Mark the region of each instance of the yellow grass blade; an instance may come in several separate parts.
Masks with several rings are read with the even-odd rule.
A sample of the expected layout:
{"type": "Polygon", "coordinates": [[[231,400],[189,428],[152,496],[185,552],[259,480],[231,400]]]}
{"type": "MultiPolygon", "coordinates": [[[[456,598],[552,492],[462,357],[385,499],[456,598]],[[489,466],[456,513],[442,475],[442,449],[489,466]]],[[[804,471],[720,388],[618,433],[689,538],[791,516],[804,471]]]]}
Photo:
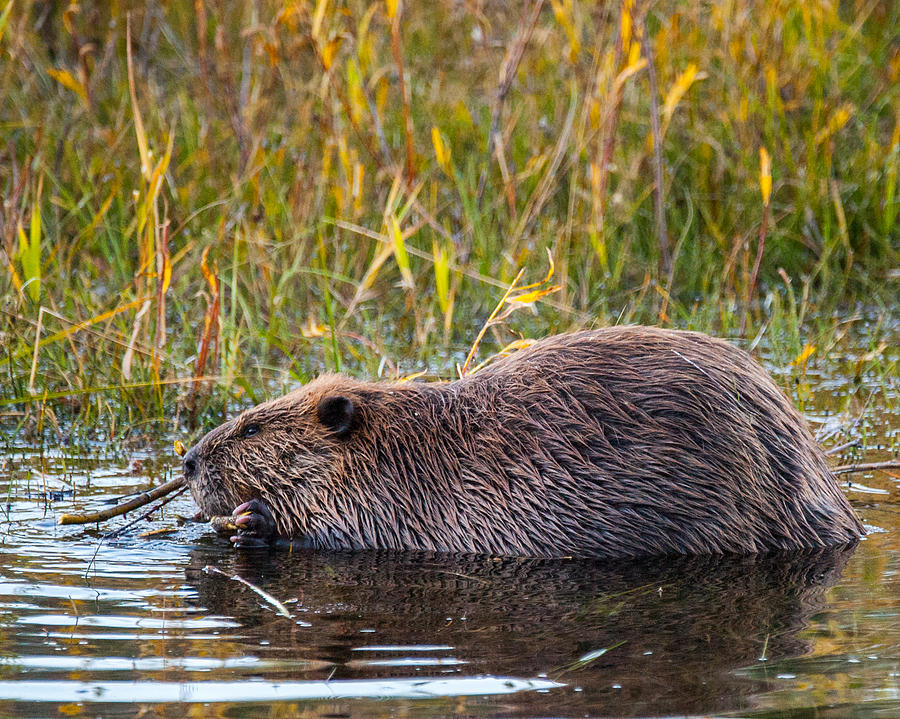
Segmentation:
{"type": "Polygon", "coordinates": [[[41,269],[41,244],[42,240],[41,201],[43,177],[41,175],[36,193],[28,235],[26,235],[20,224],[18,228],[19,248],[19,257],[22,267],[24,279],[24,284],[32,301],[38,303],[40,295],[41,269]]]}
{"type": "MultiPolygon", "coordinates": [[[[616,77],[613,84],[613,92],[617,94],[624,85],[627,80],[642,70],[647,66],[647,62],[646,58],[641,57],[634,62],[630,62],[616,77]]],[[[635,43],[633,47],[637,47],[639,56],[640,50],[639,43],[635,43]]]]}
{"type": "Polygon", "coordinates": [[[209,267],[208,260],[209,253],[212,246],[210,245],[203,250],[201,258],[201,271],[209,286],[214,296],[218,291],[218,278],[214,270],[209,267]]]}
{"type": "Polygon", "coordinates": [[[816,346],[808,342],[799,355],[792,361],[792,365],[796,367],[801,367],[805,370],[806,367],[810,358],[816,351],[816,346]]]}
{"type": "Polygon", "coordinates": [[[63,86],[74,92],[86,103],[87,101],[87,94],[85,86],[70,73],[64,69],[48,69],[47,73],[63,86]]]}
{"type": "Polygon", "coordinates": [[[555,19],[563,30],[569,42],[569,59],[572,63],[576,62],[581,47],[580,32],[574,11],[574,5],[572,0],[551,0],[551,4],[555,19]]]}
{"type": "Polygon", "coordinates": [[[172,270],[172,264],[168,252],[165,252],[163,258],[163,274],[162,279],[161,294],[165,295],[170,285],[172,270]]]}
{"type": "Polygon", "coordinates": [[[552,293],[559,291],[562,287],[561,285],[555,285],[545,289],[538,289],[519,295],[510,298],[509,301],[524,305],[531,304],[543,297],[552,293]]]}
{"type": "Polygon", "coordinates": [[[35,263],[31,244],[23,229],[19,225],[18,229],[19,245],[19,258],[22,265],[23,273],[25,280],[23,284],[20,280],[19,289],[25,288],[33,301],[37,302],[39,297],[40,265],[39,261],[35,263]]]}
{"type": "Polygon", "coordinates": [[[537,341],[529,338],[524,338],[513,341],[500,350],[499,355],[504,356],[511,354],[515,351],[529,347],[537,341]]]}
{"type": "Polygon", "coordinates": [[[98,211],[92,218],[88,226],[79,235],[88,235],[94,232],[105,215],[108,211],[114,200],[118,195],[119,191],[118,185],[109,194],[98,211]]]}
{"type": "Polygon", "coordinates": [[[347,87],[347,95],[353,122],[359,122],[363,115],[366,106],[366,102],[363,90],[363,85],[360,70],[355,59],[351,57],[347,59],[346,67],[347,87]]]}
{"type": "Polygon", "coordinates": [[[764,206],[768,206],[770,198],[772,186],[771,165],[770,157],[768,152],[765,147],[760,147],[759,151],[760,161],[760,168],[759,181],[764,206]]]}
{"type": "Polygon", "coordinates": [[[668,91],[663,107],[660,137],[664,138],[671,120],[677,107],[681,100],[695,82],[707,78],[706,72],[700,72],[696,63],[690,63],[687,67],[678,77],[668,91]]]}
{"type": "Polygon", "coordinates": [[[7,4],[0,15],[0,41],[2,41],[7,21],[13,5],[13,0],[8,0],[7,4]]]}
{"type": "Polygon", "coordinates": [[[378,273],[381,267],[384,263],[394,252],[394,247],[392,242],[382,248],[370,264],[361,282],[353,302],[351,304],[351,308],[357,304],[358,300],[365,291],[371,288],[375,281],[378,273]]]}
{"type": "Polygon", "coordinates": [[[387,14],[388,18],[392,20],[397,15],[400,4],[400,0],[386,0],[386,6],[387,14]]]}
{"type": "Polygon", "coordinates": [[[152,204],[156,199],[160,190],[163,178],[168,168],[172,155],[174,140],[174,133],[170,133],[165,154],[160,160],[154,168],[149,180],[149,187],[147,199],[147,205],[152,204]]]}
{"type": "Polygon", "coordinates": [[[314,317],[311,314],[306,323],[301,328],[301,334],[304,338],[309,339],[323,337],[328,329],[324,325],[316,321],[314,317]]]}
{"type": "Polygon", "coordinates": [[[816,135],[815,140],[815,144],[821,144],[844,126],[850,118],[855,110],[854,106],[848,102],[840,106],[829,119],[828,123],[816,135]]]}
{"type": "Polygon", "coordinates": [[[329,70],[338,51],[342,42],[341,37],[336,37],[329,41],[321,50],[322,63],[326,71],[329,70]]]}
{"type": "Polygon", "coordinates": [[[388,225],[389,235],[391,238],[394,255],[402,276],[404,284],[410,289],[414,288],[414,283],[404,239],[397,220],[393,215],[389,219],[388,225]]]}
{"type": "Polygon", "coordinates": [[[522,338],[514,341],[503,347],[500,351],[484,360],[471,370],[472,374],[476,373],[489,364],[500,358],[506,357],[521,349],[524,349],[534,344],[536,340],[528,338],[522,338]]]}
{"type": "Polygon", "coordinates": [[[21,293],[23,288],[23,283],[12,261],[7,260],[7,268],[11,276],[13,284],[17,291],[21,293]]]}
{"type": "Polygon", "coordinates": [[[633,31],[633,17],[632,13],[633,7],[633,0],[625,0],[622,7],[620,33],[622,40],[622,47],[627,49],[630,48],[633,31]]]}
{"type": "Polygon", "coordinates": [[[449,306],[449,279],[450,275],[449,264],[449,257],[448,253],[444,247],[438,245],[436,239],[433,243],[433,256],[436,291],[439,305],[442,313],[446,316],[449,306]]]}
{"type": "Polygon", "coordinates": [[[439,130],[436,126],[432,126],[431,131],[432,141],[437,161],[439,166],[445,174],[452,178],[452,168],[450,164],[451,154],[451,150],[449,146],[443,138],[439,130]]]}
{"type": "Polygon", "coordinates": [[[379,3],[372,3],[368,8],[364,14],[358,25],[356,42],[357,50],[357,56],[359,61],[361,72],[366,73],[371,65],[374,52],[374,38],[370,37],[369,32],[370,25],[375,13],[379,8],[379,3]]]}
{"type": "Polygon", "coordinates": [[[147,140],[137,100],[134,79],[131,43],[130,14],[126,23],[126,49],[127,71],[129,90],[132,106],[135,130],[141,162],[141,172],[145,179],[149,179],[151,170],[147,140]]]}
{"type": "Polygon", "coordinates": [[[522,268],[507,289],[503,297],[482,327],[473,344],[462,367],[458,370],[460,378],[465,377],[468,373],[471,362],[484,335],[491,324],[507,301],[510,295],[515,289],[526,268],[522,268]]]}

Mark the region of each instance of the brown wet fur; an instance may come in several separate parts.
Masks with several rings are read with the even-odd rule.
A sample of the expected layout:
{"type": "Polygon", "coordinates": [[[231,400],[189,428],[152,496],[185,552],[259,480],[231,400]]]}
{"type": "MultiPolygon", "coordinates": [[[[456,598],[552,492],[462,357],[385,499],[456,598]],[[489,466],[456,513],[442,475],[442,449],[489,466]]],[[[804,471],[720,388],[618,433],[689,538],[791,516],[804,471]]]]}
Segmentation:
{"type": "Polygon", "coordinates": [[[207,434],[191,453],[197,469],[188,479],[194,497],[206,515],[228,514],[246,500],[261,499],[273,512],[279,534],[321,549],[414,549],[503,555],[629,557],[670,554],[748,553],[853,543],[863,531],[804,420],[764,370],[745,351],[699,333],[642,327],[616,327],[550,337],[496,362],[470,377],[449,383],[371,383],[328,374],[282,397],[251,409],[207,434]]]}

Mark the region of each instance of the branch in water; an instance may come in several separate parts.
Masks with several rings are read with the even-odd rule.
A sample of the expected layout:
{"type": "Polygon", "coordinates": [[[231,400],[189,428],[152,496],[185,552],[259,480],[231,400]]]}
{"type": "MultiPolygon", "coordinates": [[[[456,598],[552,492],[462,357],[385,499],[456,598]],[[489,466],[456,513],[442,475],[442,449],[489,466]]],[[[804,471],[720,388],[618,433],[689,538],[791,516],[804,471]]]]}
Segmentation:
{"type": "Polygon", "coordinates": [[[62,514],[56,522],[60,525],[98,523],[123,514],[140,507],[167,495],[183,487],[186,483],[182,476],[164,484],[150,491],[145,492],[131,500],[107,509],[98,512],[82,514],[62,514]]]}
{"type": "Polygon", "coordinates": [[[859,463],[834,467],[831,471],[836,475],[851,473],[858,473],[879,470],[896,469],[900,469],[900,460],[888,460],[888,461],[869,463],[859,463]]]}
{"type": "Polygon", "coordinates": [[[845,443],[828,448],[824,451],[825,455],[829,456],[840,453],[843,450],[858,446],[860,442],[858,438],[845,443]]]}

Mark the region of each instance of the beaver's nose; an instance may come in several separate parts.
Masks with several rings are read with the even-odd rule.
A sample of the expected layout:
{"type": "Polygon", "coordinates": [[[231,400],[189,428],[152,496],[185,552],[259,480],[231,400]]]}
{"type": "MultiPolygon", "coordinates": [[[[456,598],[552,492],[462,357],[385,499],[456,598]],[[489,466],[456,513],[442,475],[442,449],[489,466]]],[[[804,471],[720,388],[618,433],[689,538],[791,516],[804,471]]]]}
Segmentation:
{"type": "Polygon", "coordinates": [[[198,456],[197,447],[195,446],[184,455],[183,462],[183,475],[186,480],[191,480],[194,476],[197,470],[198,463],[197,458],[198,456]]]}

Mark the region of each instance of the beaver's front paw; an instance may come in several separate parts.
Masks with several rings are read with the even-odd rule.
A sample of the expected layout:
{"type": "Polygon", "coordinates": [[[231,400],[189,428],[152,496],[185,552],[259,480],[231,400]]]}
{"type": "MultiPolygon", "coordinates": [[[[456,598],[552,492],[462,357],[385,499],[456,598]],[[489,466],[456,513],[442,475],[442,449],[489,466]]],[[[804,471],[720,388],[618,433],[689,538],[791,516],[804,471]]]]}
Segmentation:
{"type": "Polygon", "coordinates": [[[230,537],[230,541],[238,548],[257,548],[269,546],[277,536],[277,527],[273,514],[264,501],[254,499],[237,506],[232,513],[233,523],[237,528],[237,534],[230,537]]]}

